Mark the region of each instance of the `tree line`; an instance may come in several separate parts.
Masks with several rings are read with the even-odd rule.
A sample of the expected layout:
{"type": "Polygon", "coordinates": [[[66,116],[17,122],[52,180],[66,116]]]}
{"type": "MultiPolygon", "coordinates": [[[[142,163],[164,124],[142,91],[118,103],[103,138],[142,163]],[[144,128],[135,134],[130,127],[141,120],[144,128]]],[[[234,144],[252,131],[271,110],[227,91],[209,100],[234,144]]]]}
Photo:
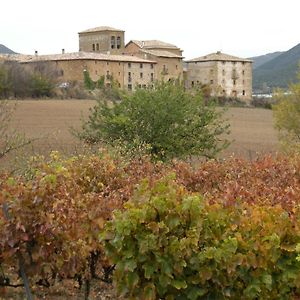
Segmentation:
{"type": "Polygon", "coordinates": [[[11,97],[15,98],[32,97],[36,98],[41,97],[48,97],[52,95],[56,84],[56,80],[57,76],[56,71],[52,69],[46,64],[41,62],[41,63],[36,64],[34,68],[30,68],[17,62],[6,61],[1,63],[0,64],[0,99],[7,99],[11,97]]]}

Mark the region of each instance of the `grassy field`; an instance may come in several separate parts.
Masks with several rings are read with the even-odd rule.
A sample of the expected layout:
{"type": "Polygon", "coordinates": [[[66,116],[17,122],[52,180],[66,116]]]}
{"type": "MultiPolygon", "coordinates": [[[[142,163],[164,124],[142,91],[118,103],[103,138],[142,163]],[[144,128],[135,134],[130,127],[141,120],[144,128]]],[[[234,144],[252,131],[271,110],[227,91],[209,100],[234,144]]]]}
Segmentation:
{"type": "MultiPolygon", "coordinates": [[[[20,132],[25,134],[29,138],[37,139],[31,147],[27,147],[26,151],[16,154],[10,156],[0,162],[0,167],[12,161],[16,155],[22,158],[34,154],[46,154],[51,150],[57,150],[63,153],[69,153],[78,151],[82,151],[82,144],[70,133],[70,128],[80,128],[83,118],[87,118],[89,113],[89,109],[95,105],[95,101],[89,100],[24,100],[17,101],[16,110],[12,119],[11,126],[20,132]]],[[[253,159],[258,155],[269,153],[275,153],[278,149],[278,142],[276,132],[273,128],[272,111],[270,110],[247,108],[229,108],[225,115],[231,125],[231,133],[229,139],[233,141],[230,147],[223,152],[220,156],[225,157],[234,154],[249,159],[253,159]]]]}

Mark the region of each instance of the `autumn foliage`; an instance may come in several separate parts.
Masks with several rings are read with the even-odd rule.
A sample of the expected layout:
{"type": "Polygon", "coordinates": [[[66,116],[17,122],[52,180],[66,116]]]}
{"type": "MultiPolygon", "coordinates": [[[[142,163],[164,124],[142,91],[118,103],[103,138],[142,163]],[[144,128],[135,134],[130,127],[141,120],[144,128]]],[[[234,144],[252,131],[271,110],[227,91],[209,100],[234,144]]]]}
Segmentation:
{"type": "MultiPolygon", "coordinates": [[[[103,151],[96,155],[75,157],[64,159],[54,152],[49,162],[41,158],[32,159],[30,170],[23,176],[0,175],[0,208],[8,207],[7,211],[0,209],[0,265],[5,274],[19,272],[18,258],[21,253],[31,283],[41,282],[45,285],[52,285],[58,280],[71,278],[79,282],[95,279],[109,281],[109,273],[115,266],[114,279],[120,293],[140,299],[204,299],[210,297],[240,299],[278,299],[278,295],[283,299],[299,294],[300,281],[299,246],[300,157],[267,157],[251,162],[233,158],[223,161],[207,161],[195,167],[183,162],[174,162],[170,164],[154,163],[147,159],[127,160],[103,151]]],[[[0,272],[0,285],[8,283],[0,272]]]]}

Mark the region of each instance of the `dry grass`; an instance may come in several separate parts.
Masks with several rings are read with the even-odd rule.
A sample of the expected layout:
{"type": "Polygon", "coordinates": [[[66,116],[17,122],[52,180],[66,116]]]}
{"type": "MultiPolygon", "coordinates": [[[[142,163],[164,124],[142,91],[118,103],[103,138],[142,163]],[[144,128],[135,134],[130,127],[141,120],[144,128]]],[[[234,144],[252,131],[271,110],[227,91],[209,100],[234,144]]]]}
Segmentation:
{"type": "Polygon", "coordinates": [[[273,126],[273,118],[272,111],[270,110],[258,108],[229,108],[225,115],[225,117],[229,120],[231,131],[230,137],[233,141],[230,147],[223,152],[221,156],[225,156],[233,154],[249,159],[253,159],[258,156],[265,154],[279,152],[279,146],[277,133],[273,126]]]}
{"type": "MultiPolygon", "coordinates": [[[[12,127],[23,133],[29,138],[38,138],[31,147],[17,154],[13,154],[0,162],[0,166],[5,166],[8,162],[12,162],[17,157],[22,159],[27,156],[35,154],[46,154],[53,149],[67,154],[82,150],[82,145],[70,132],[70,127],[80,128],[82,118],[87,118],[90,108],[94,106],[96,102],[92,100],[23,100],[17,101],[16,110],[12,122],[12,127]]],[[[276,132],[273,128],[272,119],[272,110],[245,108],[229,108],[225,115],[231,125],[231,131],[230,140],[234,140],[232,144],[227,150],[222,153],[222,157],[233,154],[247,158],[252,159],[258,155],[278,151],[278,142],[276,132]]]]}

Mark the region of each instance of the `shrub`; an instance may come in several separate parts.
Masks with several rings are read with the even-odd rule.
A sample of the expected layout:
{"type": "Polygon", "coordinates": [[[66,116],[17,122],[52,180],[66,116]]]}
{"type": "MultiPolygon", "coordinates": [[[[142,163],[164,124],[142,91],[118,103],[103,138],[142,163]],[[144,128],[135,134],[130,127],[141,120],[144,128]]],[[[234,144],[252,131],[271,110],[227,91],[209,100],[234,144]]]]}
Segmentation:
{"type": "Polygon", "coordinates": [[[187,93],[181,85],[170,82],[168,83],[160,83],[152,90],[138,89],[135,93],[128,95],[123,95],[123,99],[119,102],[115,102],[113,106],[106,102],[99,102],[97,106],[93,109],[88,121],[83,125],[83,132],[78,135],[87,142],[95,143],[99,142],[113,145],[120,143],[124,148],[137,151],[141,148],[147,148],[152,158],[163,160],[167,160],[177,157],[187,157],[193,155],[198,155],[208,157],[212,157],[227,146],[229,142],[223,137],[228,131],[228,125],[221,120],[222,113],[216,110],[215,106],[211,103],[206,105],[200,93],[187,93]]]}
{"type": "Polygon", "coordinates": [[[177,185],[171,178],[164,178],[151,188],[145,183],[131,201],[127,203],[125,212],[115,212],[113,220],[108,223],[103,238],[107,255],[115,265],[114,279],[119,293],[132,299],[282,299],[286,299],[299,293],[299,282],[300,284],[298,253],[300,239],[299,228],[299,220],[293,222],[281,207],[252,206],[237,203],[233,206],[225,207],[219,204],[211,205],[201,197],[187,193],[183,187],[177,185]]]}

